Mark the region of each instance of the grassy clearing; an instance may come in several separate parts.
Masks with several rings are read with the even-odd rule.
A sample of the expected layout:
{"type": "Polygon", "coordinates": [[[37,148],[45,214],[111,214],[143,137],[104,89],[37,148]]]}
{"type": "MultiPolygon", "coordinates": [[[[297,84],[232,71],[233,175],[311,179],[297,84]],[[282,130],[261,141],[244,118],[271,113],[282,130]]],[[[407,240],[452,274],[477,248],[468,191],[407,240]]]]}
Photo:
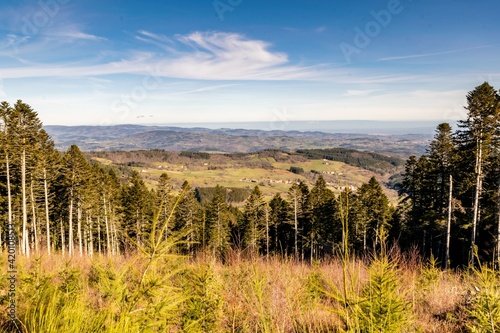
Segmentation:
{"type": "MultiPolygon", "coordinates": [[[[268,199],[278,193],[284,193],[288,191],[292,182],[303,181],[310,184],[314,184],[315,176],[309,172],[313,169],[323,176],[330,185],[329,187],[337,194],[342,191],[338,187],[349,186],[358,187],[367,182],[374,175],[383,183],[388,176],[377,175],[370,171],[352,166],[341,162],[314,160],[303,161],[293,164],[289,163],[277,162],[272,158],[256,158],[245,161],[245,163],[269,162],[270,168],[250,167],[239,163],[227,162],[216,163],[204,160],[189,165],[164,162],[155,162],[143,167],[131,167],[140,173],[150,187],[154,187],[161,173],[167,173],[172,180],[180,186],[186,180],[194,187],[204,187],[216,184],[226,187],[252,188],[256,185],[260,186],[263,193],[268,199]],[[295,174],[289,171],[292,165],[303,169],[307,174],[295,174]]],[[[384,187],[384,191],[392,202],[397,202],[397,193],[384,187]]],[[[110,160],[93,158],[109,165],[110,160]]]]}
{"type": "MultiPolygon", "coordinates": [[[[203,255],[191,259],[177,256],[163,256],[153,259],[140,253],[131,256],[107,258],[102,256],[69,259],[60,255],[27,259],[22,257],[18,262],[17,313],[24,332],[333,332],[337,331],[354,332],[498,332],[500,300],[499,293],[500,278],[497,273],[486,268],[470,272],[445,272],[430,264],[421,264],[417,260],[400,257],[387,261],[352,260],[348,262],[347,279],[350,298],[349,322],[345,319],[344,305],[333,295],[336,289],[342,293],[343,269],[341,260],[333,259],[312,265],[287,259],[271,258],[243,259],[240,253],[232,253],[224,264],[203,255]]],[[[15,332],[7,316],[6,273],[1,276],[1,332],[15,332]]],[[[7,267],[6,256],[1,257],[2,267],[7,267]]]]}

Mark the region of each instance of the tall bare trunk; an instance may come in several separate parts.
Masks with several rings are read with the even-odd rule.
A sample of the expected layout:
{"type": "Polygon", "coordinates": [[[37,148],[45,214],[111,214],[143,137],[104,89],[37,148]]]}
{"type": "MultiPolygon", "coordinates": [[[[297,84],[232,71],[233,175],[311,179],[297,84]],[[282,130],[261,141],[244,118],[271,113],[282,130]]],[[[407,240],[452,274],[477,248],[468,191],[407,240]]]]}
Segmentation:
{"type": "Polygon", "coordinates": [[[39,229],[37,224],[36,211],[36,206],[33,188],[33,181],[31,178],[30,189],[30,197],[32,209],[32,222],[33,226],[34,242],[34,247],[35,253],[39,254],[38,253],[39,248],[38,247],[39,239],[38,232],[39,234],[39,229]]]}
{"type": "Polygon", "coordinates": [[[108,213],[106,201],[106,197],[104,194],[103,199],[104,215],[106,234],[106,242],[107,248],[106,246],[107,254],[110,255],[111,253],[111,243],[109,226],[108,219],[108,213]]]}
{"type": "Polygon", "coordinates": [[[474,263],[475,247],[476,231],[477,225],[479,221],[479,199],[481,190],[482,164],[482,140],[478,138],[477,144],[476,167],[476,187],[474,201],[473,211],[472,232],[471,239],[470,262],[472,266],[474,263]]]}
{"type": "Polygon", "coordinates": [[[266,258],[269,259],[269,220],[267,204],[265,208],[266,228],[266,258]]]}
{"type": "Polygon", "coordinates": [[[82,234],[82,220],[81,222],[82,216],[82,212],[81,203],[79,199],[77,207],[77,233],[79,244],[79,255],[82,256],[83,256],[82,234]]]}
{"type": "Polygon", "coordinates": [[[93,224],[94,224],[91,217],[89,219],[89,253],[91,257],[94,255],[94,238],[92,230],[93,228],[93,224]]]}
{"type": "Polygon", "coordinates": [[[22,185],[21,183],[22,191],[22,220],[23,218],[22,227],[22,247],[24,254],[28,257],[30,256],[30,252],[28,235],[27,224],[27,217],[26,182],[26,152],[24,148],[21,155],[21,179],[22,185]]]}
{"type": "Polygon", "coordinates": [[[298,214],[297,209],[298,211],[297,202],[297,191],[295,188],[294,193],[294,247],[295,259],[298,259],[298,214]]]}
{"type": "Polygon", "coordinates": [[[61,245],[62,253],[63,258],[65,254],[65,233],[62,218],[60,221],[61,237],[61,241],[62,247],[61,245]]]}
{"type": "Polygon", "coordinates": [[[47,250],[48,256],[51,256],[51,251],[50,230],[50,225],[49,212],[48,191],[48,190],[46,170],[44,167],[43,171],[44,183],[44,187],[45,207],[46,229],[46,234],[47,250]]]}
{"type": "Polygon", "coordinates": [[[116,227],[115,221],[113,220],[112,224],[114,236],[115,242],[115,251],[116,255],[120,255],[120,251],[118,235],[116,227]]]}
{"type": "Polygon", "coordinates": [[[98,242],[98,254],[100,255],[102,254],[101,249],[101,234],[100,223],[100,219],[98,216],[97,221],[97,226],[98,242]]]}
{"type": "Polygon", "coordinates": [[[70,198],[69,217],[69,225],[68,244],[68,251],[70,258],[73,254],[74,245],[73,238],[73,208],[74,204],[73,193],[73,188],[71,188],[70,193],[70,198]]]}
{"type": "Polygon", "coordinates": [[[453,182],[452,175],[450,175],[449,178],[450,185],[449,186],[449,192],[448,213],[448,217],[446,243],[445,264],[445,268],[447,269],[449,268],[450,258],[450,246],[451,230],[452,208],[452,196],[453,182]]]}
{"type": "Polygon", "coordinates": [[[9,241],[9,244],[14,241],[15,243],[14,233],[13,231],[15,230],[13,226],[12,207],[11,185],[10,180],[10,170],[9,155],[7,151],[5,152],[6,166],[7,189],[8,203],[8,219],[9,229],[8,227],[9,233],[8,237],[9,241]]]}

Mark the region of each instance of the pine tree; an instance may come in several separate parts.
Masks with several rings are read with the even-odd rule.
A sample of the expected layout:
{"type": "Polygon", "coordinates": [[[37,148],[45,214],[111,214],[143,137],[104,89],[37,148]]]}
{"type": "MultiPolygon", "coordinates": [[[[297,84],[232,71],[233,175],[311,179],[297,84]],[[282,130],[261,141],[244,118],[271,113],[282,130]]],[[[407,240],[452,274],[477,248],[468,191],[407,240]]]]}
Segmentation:
{"type": "Polygon", "coordinates": [[[42,126],[37,114],[29,105],[24,103],[19,99],[13,107],[14,109],[12,123],[12,127],[15,143],[19,147],[20,161],[21,184],[22,218],[22,226],[21,249],[24,254],[29,257],[30,253],[28,222],[28,217],[27,198],[28,194],[27,181],[30,178],[32,169],[34,165],[34,157],[33,144],[36,140],[42,126]]]}
{"type": "Polygon", "coordinates": [[[255,186],[249,197],[247,199],[245,204],[243,226],[244,244],[249,250],[251,254],[258,254],[261,247],[261,242],[266,239],[266,217],[267,207],[259,187],[255,186]]]}
{"type": "Polygon", "coordinates": [[[372,239],[372,243],[375,248],[381,245],[384,241],[384,235],[386,235],[390,227],[389,223],[391,210],[390,211],[389,201],[375,177],[371,177],[368,183],[364,184],[359,188],[358,192],[359,199],[366,210],[368,218],[366,229],[368,234],[372,239]]]}
{"type": "Polygon", "coordinates": [[[337,208],[337,202],[333,193],[326,185],[326,182],[322,176],[320,176],[311,190],[309,197],[309,202],[310,216],[308,225],[305,226],[305,234],[307,235],[309,242],[310,260],[313,260],[319,252],[320,249],[327,250],[333,249],[334,242],[340,240],[334,238],[334,234],[341,235],[341,229],[336,220],[337,208]]]}
{"type": "Polygon", "coordinates": [[[134,171],[130,177],[128,186],[122,187],[121,202],[121,211],[123,218],[123,226],[125,234],[137,244],[142,244],[149,231],[154,212],[153,205],[153,195],[147,188],[144,182],[138,172],[134,171]]]}
{"type": "Polygon", "coordinates": [[[287,201],[283,199],[278,192],[271,200],[269,203],[269,220],[271,231],[271,251],[284,255],[287,253],[293,253],[294,245],[294,226],[291,207],[287,201]]]}
{"type": "MultiPolygon", "coordinates": [[[[68,231],[68,252],[71,257],[74,253],[74,223],[75,207],[77,212],[77,223],[81,223],[80,208],[82,203],[84,190],[88,185],[90,170],[90,165],[84,156],[76,145],[72,145],[64,155],[62,159],[60,175],[58,181],[61,193],[58,199],[63,201],[67,205],[68,231]]],[[[77,234],[79,230],[79,225],[77,225],[77,234]]]]}
{"type": "Polygon", "coordinates": [[[291,207],[293,211],[294,231],[294,254],[296,259],[300,257],[304,258],[304,252],[305,248],[302,241],[303,237],[302,233],[304,226],[308,224],[309,214],[310,214],[309,199],[309,190],[307,185],[302,181],[297,184],[292,185],[288,192],[288,196],[291,207]]]}
{"type": "Polygon", "coordinates": [[[181,232],[181,234],[186,234],[185,239],[185,244],[183,244],[183,248],[188,254],[192,254],[197,243],[202,243],[200,238],[202,231],[200,220],[200,209],[199,204],[195,197],[194,191],[188,181],[185,181],[182,185],[181,190],[182,196],[175,212],[175,230],[181,232]]]}
{"type": "Polygon", "coordinates": [[[217,184],[213,197],[207,208],[206,215],[205,229],[207,244],[215,257],[223,259],[229,247],[230,229],[230,222],[229,209],[226,200],[226,190],[217,184]]]}
{"type": "Polygon", "coordinates": [[[468,111],[467,119],[459,122],[459,130],[457,134],[462,152],[474,156],[475,160],[473,172],[475,176],[474,197],[472,204],[472,219],[469,260],[472,264],[474,261],[474,256],[476,245],[477,227],[480,222],[480,215],[481,211],[480,207],[483,188],[483,182],[485,174],[489,171],[489,166],[484,164],[491,156],[494,149],[495,138],[500,124],[500,98],[497,92],[492,86],[486,82],[467,93],[467,106],[465,107],[468,111]]]}
{"type": "Polygon", "coordinates": [[[158,201],[157,206],[162,208],[159,217],[161,223],[166,223],[165,238],[167,241],[168,237],[172,230],[171,231],[172,226],[169,226],[170,222],[171,222],[169,218],[171,214],[174,203],[174,197],[172,193],[173,187],[170,178],[165,172],[160,175],[159,181],[157,187],[157,193],[158,201]]]}

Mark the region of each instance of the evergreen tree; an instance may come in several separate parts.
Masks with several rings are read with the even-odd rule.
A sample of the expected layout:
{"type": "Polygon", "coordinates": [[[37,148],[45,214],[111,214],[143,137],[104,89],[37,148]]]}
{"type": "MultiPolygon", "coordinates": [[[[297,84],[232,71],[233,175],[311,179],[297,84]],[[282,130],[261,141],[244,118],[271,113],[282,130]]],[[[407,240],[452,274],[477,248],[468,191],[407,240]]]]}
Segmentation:
{"type": "Polygon", "coordinates": [[[341,228],[336,218],[337,214],[337,202],[332,191],[326,187],[326,182],[321,175],[317,180],[309,195],[309,200],[310,218],[304,228],[304,233],[308,239],[310,258],[312,260],[319,254],[320,250],[326,250],[332,253],[334,243],[341,240],[336,236],[341,236],[341,228]]]}
{"type": "Polygon", "coordinates": [[[157,187],[157,194],[158,200],[157,206],[162,208],[159,215],[159,220],[167,225],[165,233],[166,240],[171,232],[172,226],[168,226],[174,221],[170,221],[169,218],[171,214],[175,199],[172,193],[173,187],[170,178],[165,172],[160,175],[159,181],[157,187]]]}
{"type": "Polygon", "coordinates": [[[229,248],[230,228],[230,217],[228,205],[226,201],[226,190],[217,184],[212,199],[207,208],[205,227],[203,227],[206,236],[202,237],[206,240],[208,247],[217,258],[223,258],[229,248]]]}
{"type": "Polygon", "coordinates": [[[201,243],[201,233],[202,233],[199,213],[200,209],[198,201],[196,200],[194,192],[188,181],[186,181],[182,184],[181,191],[182,196],[175,212],[175,230],[185,234],[185,244],[182,245],[182,248],[186,253],[191,254],[196,245],[201,243]]]}
{"type": "Polygon", "coordinates": [[[357,192],[360,200],[366,212],[367,219],[366,232],[374,248],[380,246],[388,232],[390,227],[390,218],[391,212],[388,199],[375,177],[371,177],[368,183],[362,185],[357,192]]]}
{"type": "Polygon", "coordinates": [[[459,130],[457,134],[461,152],[467,155],[475,158],[473,174],[476,180],[473,185],[474,191],[473,200],[471,204],[472,208],[472,218],[469,259],[473,263],[476,244],[477,228],[481,221],[481,197],[483,193],[483,182],[486,174],[494,168],[486,163],[490,158],[495,149],[498,136],[498,131],[500,124],[500,98],[497,92],[492,86],[486,82],[467,93],[467,106],[465,107],[468,111],[467,119],[459,122],[459,130]]]}
{"type": "Polygon", "coordinates": [[[266,219],[267,207],[259,187],[255,185],[255,187],[246,201],[244,210],[243,233],[244,246],[249,249],[251,254],[258,254],[263,242],[267,237],[266,228],[266,219]]]}
{"type": "Polygon", "coordinates": [[[144,182],[141,178],[138,172],[134,171],[130,177],[128,186],[122,187],[121,200],[121,210],[123,221],[123,226],[125,234],[131,239],[135,239],[136,244],[142,244],[150,230],[152,220],[154,213],[154,196],[147,188],[144,182]]]}
{"type": "Polygon", "coordinates": [[[307,225],[310,216],[309,197],[309,190],[307,185],[302,181],[297,184],[292,185],[288,192],[288,196],[291,208],[293,212],[294,241],[294,254],[297,259],[300,257],[304,260],[304,254],[305,246],[303,246],[305,237],[302,233],[305,225],[307,225]]]}
{"type": "MultiPolygon", "coordinates": [[[[76,145],[72,145],[62,157],[61,169],[59,173],[58,186],[59,184],[59,195],[58,199],[63,205],[67,205],[66,213],[68,224],[68,252],[71,257],[74,253],[74,218],[76,207],[77,223],[77,233],[80,229],[81,217],[80,209],[84,199],[84,193],[88,185],[90,172],[90,165],[84,156],[76,145]]],[[[63,227],[61,237],[64,237],[65,232],[63,227]]]]}
{"type": "Polygon", "coordinates": [[[292,211],[288,202],[282,198],[278,192],[271,200],[269,203],[269,222],[271,230],[271,251],[285,255],[289,253],[293,253],[294,245],[294,233],[292,211]]]}

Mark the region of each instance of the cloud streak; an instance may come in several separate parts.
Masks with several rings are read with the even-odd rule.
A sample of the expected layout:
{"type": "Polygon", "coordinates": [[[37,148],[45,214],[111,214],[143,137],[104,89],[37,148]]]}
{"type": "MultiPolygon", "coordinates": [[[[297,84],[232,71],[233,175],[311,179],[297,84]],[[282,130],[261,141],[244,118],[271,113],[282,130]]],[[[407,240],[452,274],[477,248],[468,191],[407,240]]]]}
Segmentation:
{"type": "MultiPolygon", "coordinates": [[[[320,66],[309,67],[297,65],[291,65],[286,54],[281,52],[271,51],[271,45],[263,41],[250,39],[240,34],[219,32],[196,32],[186,35],[177,35],[174,42],[167,37],[141,30],[135,39],[162,47],[165,52],[137,52],[128,58],[83,66],[62,63],[6,68],[1,69],[3,78],[54,77],[76,77],[97,76],[117,74],[139,74],[173,78],[208,80],[283,80],[318,79],[329,74],[320,66]]],[[[85,40],[101,40],[101,37],[74,31],[65,35],[66,37],[77,38],[85,40]]]]}
{"type": "Polygon", "coordinates": [[[483,45],[485,46],[480,46],[468,48],[460,49],[453,50],[440,52],[426,53],[417,54],[409,55],[398,56],[388,57],[384,57],[377,60],[379,61],[385,61],[400,60],[417,58],[428,57],[443,55],[457,53],[473,50],[491,47],[493,45],[483,45]]]}

